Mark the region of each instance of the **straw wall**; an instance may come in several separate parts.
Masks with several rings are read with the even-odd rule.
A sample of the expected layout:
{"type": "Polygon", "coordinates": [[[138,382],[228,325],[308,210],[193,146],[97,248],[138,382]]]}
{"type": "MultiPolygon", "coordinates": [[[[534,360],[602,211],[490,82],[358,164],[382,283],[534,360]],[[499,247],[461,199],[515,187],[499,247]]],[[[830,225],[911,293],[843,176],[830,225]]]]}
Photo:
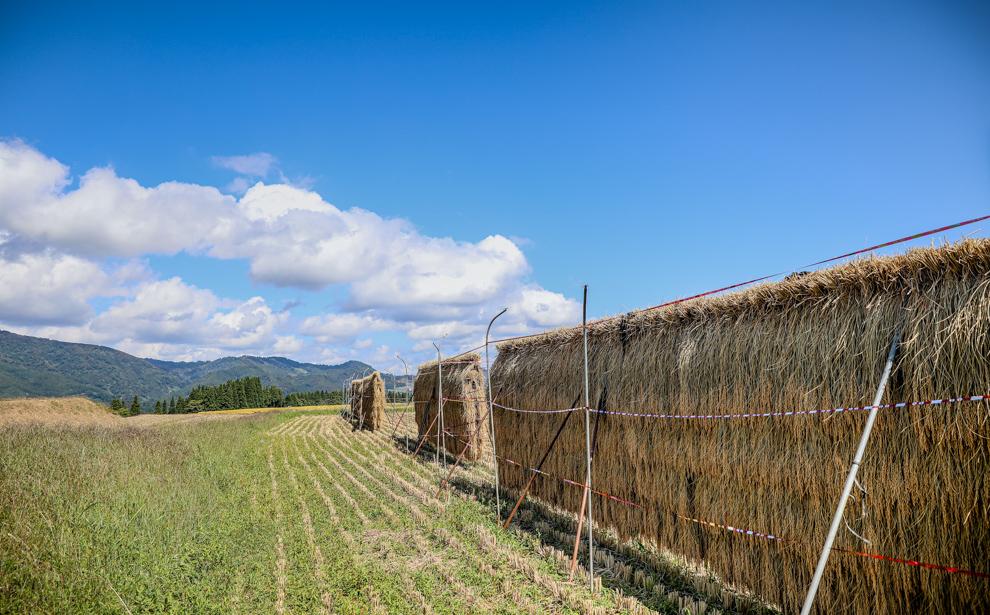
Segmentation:
{"type": "MultiPolygon", "coordinates": [[[[602,409],[682,415],[815,409],[870,404],[893,336],[903,322],[904,336],[885,401],[924,400],[990,392],[990,242],[969,241],[942,248],[917,250],[897,257],[867,259],[730,295],[687,303],[591,325],[589,341],[592,406],[602,409]]],[[[862,413],[722,420],[681,420],[592,415],[599,422],[594,467],[594,487],[646,505],[642,511],[598,497],[594,499],[595,522],[610,526],[626,537],[642,537],[706,564],[720,576],[794,612],[803,598],[867,415],[862,413]],[[775,534],[796,541],[788,544],[750,537],[679,519],[676,515],[775,534]]],[[[882,411],[858,477],[867,493],[855,489],[845,516],[848,527],[871,542],[867,545],[843,526],[835,546],[984,571],[990,569],[990,408],[985,402],[882,411]]],[[[818,612],[986,612],[990,607],[990,584],[984,579],[945,574],[833,552],[819,593],[818,612]]],[[[502,345],[491,375],[495,394],[506,406],[527,409],[567,408],[582,402],[582,348],[580,328],[502,345]]],[[[501,455],[536,465],[565,415],[522,414],[496,409],[495,419],[501,455]]],[[[555,475],[584,481],[584,413],[574,413],[543,470],[555,475]]],[[[578,510],[582,490],[539,476],[532,493],[571,510],[578,510]]],[[[500,473],[504,486],[518,489],[526,477],[519,468],[502,463],[500,473]]]]}
{"type": "Polygon", "coordinates": [[[373,431],[378,430],[385,422],[385,393],[384,382],[379,372],[375,371],[370,375],[361,379],[352,381],[352,389],[351,408],[352,412],[351,423],[357,428],[373,431]]]}
{"type": "MultiPolygon", "coordinates": [[[[463,454],[464,458],[472,461],[478,459],[488,446],[487,407],[483,373],[479,354],[467,354],[441,364],[442,378],[444,426],[448,434],[444,440],[445,450],[455,455],[463,454]]],[[[414,403],[416,420],[420,438],[429,431],[429,442],[435,445],[439,431],[439,420],[433,421],[439,412],[437,384],[438,373],[437,362],[433,361],[420,366],[414,384],[414,403]]]]}

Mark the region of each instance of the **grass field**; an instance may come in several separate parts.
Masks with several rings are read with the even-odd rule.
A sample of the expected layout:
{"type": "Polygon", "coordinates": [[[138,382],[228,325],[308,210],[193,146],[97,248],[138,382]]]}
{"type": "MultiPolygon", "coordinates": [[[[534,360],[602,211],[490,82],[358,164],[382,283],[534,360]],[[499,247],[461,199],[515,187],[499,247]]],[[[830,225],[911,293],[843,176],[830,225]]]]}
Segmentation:
{"type": "Polygon", "coordinates": [[[653,612],[730,612],[755,610],[755,604],[730,592],[678,562],[600,537],[601,588],[592,594],[584,577],[568,581],[567,562],[574,531],[574,519],[532,503],[525,504],[513,528],[505,532],[495,522],[490,468],[480,464],[459,471],[451,493],[436,497],[439,479],[432,452],[413,459],[404,449],[414,427],[408,414],[394,439],[388,432],[352,432],[346,421],[324,409],[234,416],[228,419],[142,424],[124,419],[124,427],[13,424],[0,428],[0,612],[211,612],[280,613],[653,612]]]}

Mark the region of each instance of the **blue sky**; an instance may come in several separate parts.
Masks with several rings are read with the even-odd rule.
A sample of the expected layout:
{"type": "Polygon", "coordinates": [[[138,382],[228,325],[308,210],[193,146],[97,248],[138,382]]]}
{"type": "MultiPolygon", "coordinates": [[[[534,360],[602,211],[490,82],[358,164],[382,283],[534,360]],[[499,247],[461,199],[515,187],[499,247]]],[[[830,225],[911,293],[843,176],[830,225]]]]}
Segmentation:
{"type": "MultiPolygon", "coordinates": [[[[612,314],[805,263],[990,211],[990,12],[978,3],[533,3],[325,6],[179,3],[139,10],[130,4],[89,6],[38,2],[0,6],[0,136],[6,143],[0,197],[0,328],[115,346],[143,356],[189,359],[248,352],[332,362],[355,356],[392,369],[396,351],[413,360],[425,358],[435,336],[452,350],[477,341],[488,315],[509,304],[503,334],[574,323],[581,284],[590,284],[590,314],[612,314]],[[81,190],[82,179],[92,168],[103,174],[81,190]],[[102,219],[106,233],[89,226],[102,219]]],[[[986,224],[946,234],[986,236],[986,224]]]]}

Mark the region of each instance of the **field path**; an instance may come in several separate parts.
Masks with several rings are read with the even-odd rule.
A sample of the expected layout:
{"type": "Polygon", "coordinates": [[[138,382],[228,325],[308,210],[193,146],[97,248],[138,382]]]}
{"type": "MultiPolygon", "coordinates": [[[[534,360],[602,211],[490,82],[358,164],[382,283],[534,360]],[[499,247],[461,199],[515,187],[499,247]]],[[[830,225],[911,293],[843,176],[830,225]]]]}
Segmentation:
{"type": "MultiPolygon", "coordinates": [[[[441,471],[432,463],[432,454],[413,457],[401,449],[414,426],[403,420],[394,439],[390,435],[395,419],[387,420],[388,432],[354,431],[346,421],[332,414],[289,417],[268,430],[273,497],[283,499],[274,510],[280,531],[276,541],[277,613],[293,612],[297,591],[314,592],[322,612],[431,613],[650,613],[655,612],[634,597],[610,588],[591,593],[582,574],[572,581],[568,579],[569,544],[574,534],[567,520],[542,518],[539,505],[527,503],[520,515],[521,523],[507,533],[495,524],[489,505],[491,466],[482,462],[459,468],[454,477],[457,487],[436,497],[441,471]],[[294,549],[286,547],[284,533],[297,532],[302,538],[294,549]],[[273,460],[275,452],[283,456],[280,470],[287,480],[279,483],[273,460]]],[[[609,551],[595,557],[617,569],[609,551]]],[[[688,613],[705,613],[704,606],[685,605],[688,613]]]]}

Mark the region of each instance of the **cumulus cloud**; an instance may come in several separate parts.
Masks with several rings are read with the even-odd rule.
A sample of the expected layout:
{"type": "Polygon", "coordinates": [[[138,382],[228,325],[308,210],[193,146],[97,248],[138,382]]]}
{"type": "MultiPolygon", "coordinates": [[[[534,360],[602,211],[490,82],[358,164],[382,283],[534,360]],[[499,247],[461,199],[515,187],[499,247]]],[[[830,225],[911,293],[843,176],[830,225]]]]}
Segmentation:
{"type": "Polygon", "coordinates": [[[213,156],[212,160],[217,166],[231,170],[241,174],[256,177],[266,177],[274,168],[277,163],[277,158],[269,153],[262,152],[246,155],[222,156],[213,156]]]}
{"type": "Polygon", "coordinates": [[[138,339],[145,342],[188,343],[199,341],[204,333],[203,329],[220,305],[220,300],[210,291],[185,284],[181,279],[176,277],[162,281],[154,281],[140,286],[132,298],[119,302],[111,306],[94,319],[90,327],[95,334],[103,338],[118,336],[125,339],[138,339]]]}
{"type": "Polygon", "coordinates": [[[94,168],[83,175],[77,188],[66,190],[70,182],[69,168],[22,143],[0,141],[0,228],[55,249],[89,257],[134,256],[150,253],[173,254],[183,250],[199,251],[235,236],[245,222],[236,215],[234,199],[211,187],[168,181],[153,188],[145,188],[133,180],[118,177],[112,168],[94,168]]]}
{"type": "Polygon", "coordinates": [[[385,265],[352,285],[352,303],[361,308],[375,307],[386,308],[413,305],[475,305],[488,301],[504,291],[528,271],[526,259],[516,245],[502,236],[489,236],[477,244],[460,243],[445,239],[425,239],[413,245],[396,245],[403,257],[390,259],[385,265]]]}
{"type": "Polygon", "coordinates": [[[320,343],[331,343],[352,340],[358,337],[373,332],[378,332],[398,329],[400,324],[371,314],[341,313],[306,318],[299,329],[301,333],[314,337],[320,343]]]}
{"type": "Polygon", "coordinates": [[[444,337],[446,348],[478,343],[490,316],[505,305],[511,309],[498,323],[497,332],[512,334],[575,323],[579,310],[576,301],[527,281],[530,267],[517,242],[497,234],[472,242],[423,235],[407,220],[385,218],[360,208],[340,209],[313,191],[285,183],[264,183],[267,177],[283,178],[275,158],[268,153],[213,158],[216,164],[242,175],[236,197],[209,186],[173,181],[150,187],[117,175],[113,168],[94,168],[82,174],[76,185],[68,167],[19,141],[0,141],[0,322],[40,327],[69,339],[110,343],[154,356],[197,357],[233,351],[292,354],[360,352],[367,356],[385,356],[375,334],[404,334],[419,350],[430,350],[429,340],[444,337]],[[175,278],[159,280],[139,258],[147,254],[172,255],[182,252],[205,258],[244,260],[255,282],[314,291],[340,286],[344,312],[310,317],[294,323],[289,308],[274,311],[260,295],[241,302],[227,300],[175,278]],[[98,314],[92,314],[91,300],[103,296],[123,296],[98,314]],[[346,349],[316,349],[313,344],[352,344],[346,349]]]}
{"type": "Polygon", "coordinates": [[[287,335],[285,336],[276,336],[275,342],[272,347],[272,354],[288,356],[295,354],[304,348],[305,344],[303,340],[293,335],[287,335]]]}
{"type": "MultiPolygon", "coordinates": [[[[146,280],[129,289],[115,291],[127,293],[94,317],[89,309],[74,320],[56,312],[51,319],[16,319],[16,314],[4,309],[3,298],[0,294],[0,322],[27,326],[13,326],[18,332],[69,341],[111,345],[139,356],[185,360],[211,359],[228,354],[294,354],[305,346],[302,340],[283,331],[290,315],[286,312],[273,310],[261,296],[242,301],[218,298],[212,291],[187,284],[177,277],[164,280],[146,280]]],[[[58,298],[59,286],[53,285],[42,293],[28,292],[21,297],[36,301],[50,293],[58,298]]],[[[113,276],[103,275],[101,288],[109,288],[113,276]]],[[[0,274],[8,269],[0,267],[0,274]]]]}
{"type": "MultiPolygon", "coordinates": [[[[386,219],[362,209],[340,210],[314,192],[289,185],[256,183],[238,200],[212,187],[170,181],[150,188],[118,175],[110,168],[95,168],[83,175],[77,188],[68,190],[71,180],[68,168],[21,142],[0,142],[0,228],[57,249],[88,257],[131,256],[146,254],[204,253],[217,258],[246,259],[255,281],[314,290],[334,284],[352,284],[352,308],[478,304],[504,291],[529,270],[520,248],[503,236],[490,236],[477,243],[423,236],[402,219],[386,219]]],[[[264,163],[251,157],[229,157],[224,162],[238,167],[260,169],[264,163]]]]}
{"type": "Polygon", "coordinates": [[[80,324],[93,314],[88,300],[98,296],[113,294],[113,279],[94,263],[75,257],[47,252],[33,254],[22,254],[8,259],[0,253],[0,322],[28,325],[63,324],[80,324]]]}

